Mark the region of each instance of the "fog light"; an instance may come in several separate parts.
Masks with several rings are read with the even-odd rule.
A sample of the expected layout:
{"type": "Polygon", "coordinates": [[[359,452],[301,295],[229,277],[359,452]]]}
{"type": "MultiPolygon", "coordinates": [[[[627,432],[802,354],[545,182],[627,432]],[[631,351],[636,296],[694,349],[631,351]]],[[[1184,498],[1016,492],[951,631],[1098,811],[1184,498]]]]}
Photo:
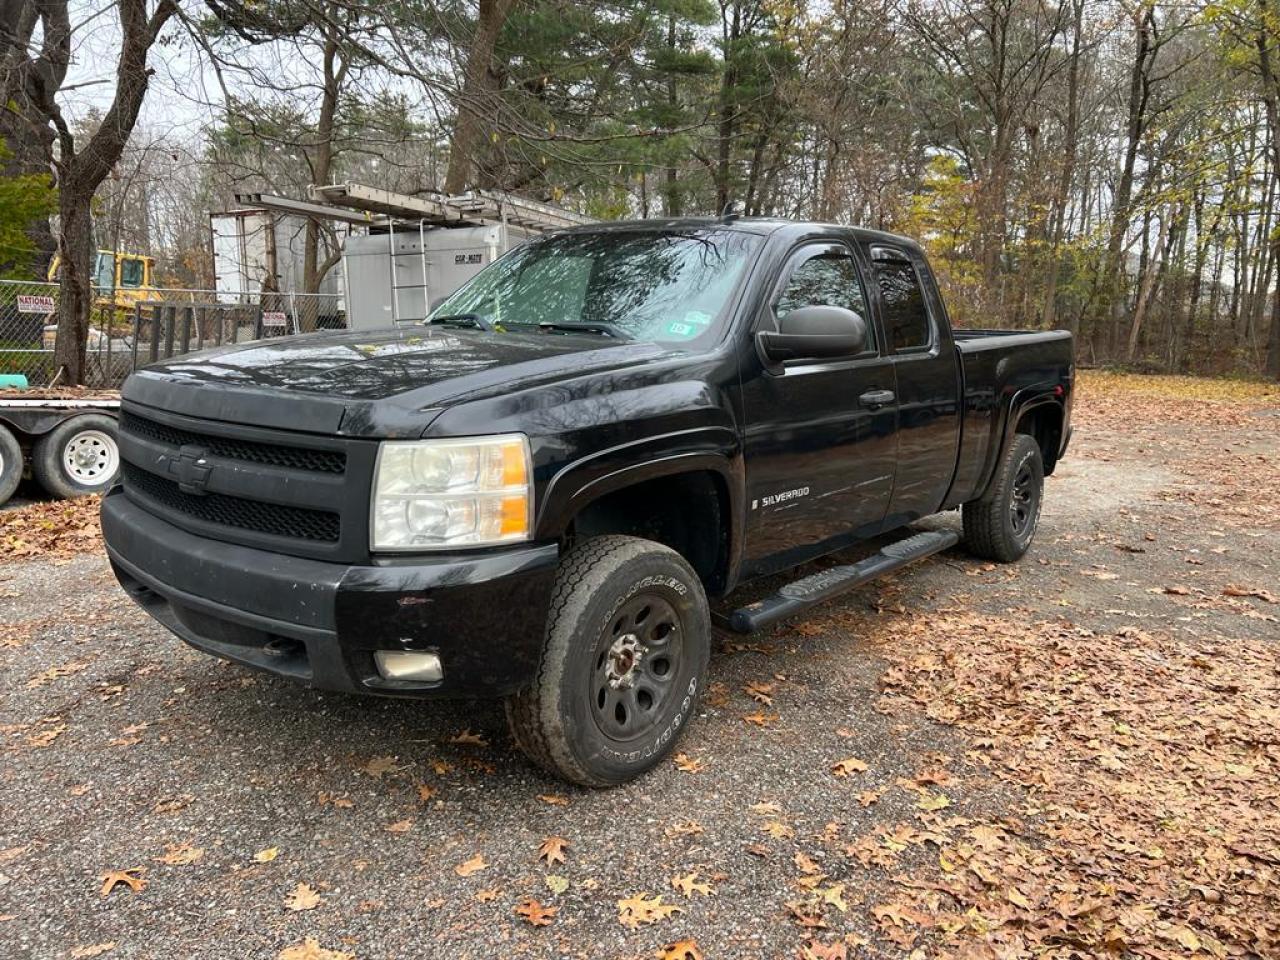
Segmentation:
{"type": "Polygon", "coordinates": [[[375,651],[374,656],[376,665],[383,678],[390,680],[399,680],[425,682],[439,681],[443,675],[441,662],[438,654],[421,652],[387,651],[375,651]]]}

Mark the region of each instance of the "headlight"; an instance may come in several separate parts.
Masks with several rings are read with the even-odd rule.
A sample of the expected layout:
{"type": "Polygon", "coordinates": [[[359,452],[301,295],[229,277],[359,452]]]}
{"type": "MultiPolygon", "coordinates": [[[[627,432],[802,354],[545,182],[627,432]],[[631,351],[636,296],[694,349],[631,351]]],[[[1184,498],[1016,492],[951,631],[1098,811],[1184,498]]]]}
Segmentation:
{"type": "Polygon", "coordinates": [[[530,536],[532,512],[530,452],[527,437],[517,434],[477,438],[411,441],[383,441],[379,452],[373,495],[371,543],[373,551],[476,546],[524,540],[530,536]]]}

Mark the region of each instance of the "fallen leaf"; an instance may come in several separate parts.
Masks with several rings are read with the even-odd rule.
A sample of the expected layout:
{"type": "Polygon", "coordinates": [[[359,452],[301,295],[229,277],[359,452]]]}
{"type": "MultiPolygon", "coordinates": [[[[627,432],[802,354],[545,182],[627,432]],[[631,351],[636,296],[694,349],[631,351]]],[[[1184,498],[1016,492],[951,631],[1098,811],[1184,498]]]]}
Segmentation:
{"type": "Polygon", "coordinates": [[[772,724],[779,718],[777,714],[766,714],[762,712],[757,712],[741,718],[746,723],[760,727],[766,727],[772,724]]]}
{"type": "Polygon", "coordinates": [[[370,759],[367,763],[357,769],[376,779],[380,779],[386,774],[398,770],[396,758],[391,756],[383,756],[370,759]]]}
{"type": "Polygon", "coordinates": [[[754,813],[761,815],[775,815],[781,813],[781,807],[777,804],[773,802],[761,802],[751,806],[750,810],[754,813]]]}
{"type": "Polygon", "coordinates": [[[314,909],[320,904],[321,899],[318,891],[306,883],[298,883],[291,893],[287,896],[284,902],[285,909],[295,912],[300,912],[314,909]]]}
{"type": "Polygon", "coordinates": [[[1280,603],[1280,597],[1262,588],[1242,586],[1233,584],[1228,584],[1223,588],[1222,593],[1227,596],[1238,597],[1244,597],[1260,599],[1270,603],[1280,603]]]}
{"type": "Polygon", "coordinates": [[[196,848],[186,843],[166,845],[166,852],[155,860],[168,865],[189,865],[197,862],[204,856],[204,849],[196,848]]]}
{"type": "Polygon", "coordinates": [[[439,792],[437,788],[426,784],[419,784],[416,789],[419,799],[424,802],[428,802],[435,798],[439,792]]]}
{"type": "Polygon", "coordinates": [[[482,735],[471,732],[468,728],[450,738],[448,742],[455,745],[472,746],[483,748],[489,746],[489,742],[482,735]]]}
{"type": "Polygon", "coordinates": [[[492,902],[498,897],[499,891],[494,888],[487,888],[477,891],[474,898],[479,902],[492,902]]]}
{"type": "Polygon", "coordinates": [[[105,898],[118,885],[125,885],[134,893],[141,892],[147,885],[147,881],[144,876],[146,869],[141,867],[134,867],[121,870],[113,870],[100,875],[101,882],[100,895],[105,898]]]}
{"type": "Polygon", "coordinates": [[[696,871],[686,875],[670,878],[671,885],[686,897],[691,898],[696,893],[705,897],[714,894],[714,889],[709,883],[698,880],[698,875],[696,871]]]}
{"type": "Polygon", "coordinates": [[[928,811],[937,811],[950,806],[951,800],[945,795],[940,793],[934,794],[925,793],[917,799],[916,806],[919,808],[928,811]]]}
{"type": "Polygon", "coordinates": [[[787,824],[780,821],[768,821],[763,827],[764,832],[775,839],[784,839],[795,837],[794,829],[787,824]]]}
{"type": "Polygon", "coordinates": [[[568,879],[562,876],[553,874],[548,874],[544,876],[544,882],[551,892],[558,895],[563,893],[568,889],[569,885],[568,879]]]}
{"type": "Polygon", "coordinates": [[[459,877],[468,877],[486,868],[488,865],[482,854],[478,854],[473,857],[455,866],[454,871],[459,877]]]}
{"type": "Polygon", "coordinates": [[[254,861],[261,863],[265,863],[273,861],[277,858],[279,851],[279,847],[269,847],[255,853],[253,857],[254,861]]]}
{"type": "Polygon", "coordinates": [[[384,829],[388,832],[395,834],[403,834],[408,832],[413,828],[414,821],[410,819],[404,819],[387,825],[384,829]]]}
{"type": "Polygon", "coordinates": [[[773,706],[773,701],[772,694],[775,688],[774,684],[755,682],[749,682],[744,686],[744,691],[754,700],[764,706],[773,706]]]}
{"type": "Polygon", "coordinates": [[[564,863],[566,859],[564,852],[565,848],[569,846],[569,842],[562,837],[554,836],[544,839],[538,850],[538,857],[546,860],[547,864],[564,863]]]}
{"type": "Polygon", "coordinates": [[[669,827],[664,831],[666,836],[670,838],[699,835],[703,833],[704,829],[702,825],[696,821],[691,820],[687,820],[669,827]]]}
{"type": "Polygon", "coordinates": [[[100,956],[114,949],[117,943],[112,941],[97,944],[77,947],[69,951],[68,956],[71,960],[88,960],[86,959],[100,956]]]}
{"type": "Polygon", "coordinates": [[[555,915],[558,911],[558,907],[545,907],[533,899],[524,899],[515,909],[515,913],[520,916],[533,926],[546,926],[551,924],[555,915]]]}
{"type": "Polygon", "coordinates": [[[538,794],[537,799],[546,804],[556,806],[567,806],[569,803],[569,798],[563,795],[555,794],[538,794]]]}
{"type": "Polygon", "coordinates": [[[276,956],[276,960],[355,960],[355,955],[347,952],[322,948],[317,940],[313,938],[306,938],[302,943],[282,949],[276,956]]]}
{"type": "Polygon", "coordinates": [[[688,773],[696,773],[703,769],[703,763],[690,757],[686,754],[682,752],[676,754],[673,758],[673,763],[680,771],[688,773]]]}
{"type": "Polygon", "coordinates": [[[705,960],[695,940],[691,939],[683,939],[666,945],[659,949],[656,954],[659,960],[705,960]]]}
{"type": "Polygon", "coordinates": [[[619,899],[617,903],[619,923],[635,931],[641,923],[651,924],[670,917],[674,913],[683,912],[680,907],[663,904],[661,895],[650,898],[643,892],[629,898],[619,899]]]}
{"type": "Polygon", "coordinates": [[[842,913],[847,912],[847,903],[843,898],[844,884],[836,884],[818,891],[820,897],[823,903],[830,905],[842,913]]]}
{"type": "Polygon", "coordinates": [[[863,761],[855,757],[850,757],[839,761],[832,765],[830,769],[833,774],[839,778],[843,778],[855,773],[865,772],[869,766],[863,761]]]}

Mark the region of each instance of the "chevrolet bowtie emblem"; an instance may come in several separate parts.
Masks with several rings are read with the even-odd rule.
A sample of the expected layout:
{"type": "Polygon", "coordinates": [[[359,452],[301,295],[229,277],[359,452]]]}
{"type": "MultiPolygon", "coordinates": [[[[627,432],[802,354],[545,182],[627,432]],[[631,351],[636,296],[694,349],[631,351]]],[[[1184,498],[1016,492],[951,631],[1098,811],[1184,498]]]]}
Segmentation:
{"type": "Polygon", "coordinates": [[[180,492],[196,495],[205,495],[207,483],[212,469],[206,459],[207,452],[205,448],[195,445],[183,445],[180,450],[178,456],[169,458],[167,472],[178,484],[180,492]]]}

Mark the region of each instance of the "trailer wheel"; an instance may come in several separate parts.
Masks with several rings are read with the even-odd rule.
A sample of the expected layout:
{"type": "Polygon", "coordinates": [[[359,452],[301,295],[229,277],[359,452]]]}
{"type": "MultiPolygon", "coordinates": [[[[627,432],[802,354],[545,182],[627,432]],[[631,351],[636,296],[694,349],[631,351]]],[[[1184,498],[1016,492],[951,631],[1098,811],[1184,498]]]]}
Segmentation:
{"type": "Polygon", "coordinates": [[[12,433],[7,427],[0,425],[0,506],[8,501],[15,491],[20,481],[23,470],[23,455],[20,445],[12,433]]]}
{"type": "Polygon", "coordinates": [[[658,543],[625,536],[603,536],[578,545],[562,560],[556,580],[539,671],[531,687],[507,699],[506,710],[511,733],[522,752],[549,772],[581,786],[608,787],[632,780],[662,761],[675,745],[693,713],[705,680],[710,644],[709,610],[701,583],[686,561],[676,552],[658,543]]]}
{"type": "Polygon", "coordinates": [[[68,419],[38,440],[33,449],[32,469],[35,479],[49,493],[62,498],[68,498],[105,492],[115,477],[120,465],[116,420],[101,414],[85,414],[68,419]]]}

